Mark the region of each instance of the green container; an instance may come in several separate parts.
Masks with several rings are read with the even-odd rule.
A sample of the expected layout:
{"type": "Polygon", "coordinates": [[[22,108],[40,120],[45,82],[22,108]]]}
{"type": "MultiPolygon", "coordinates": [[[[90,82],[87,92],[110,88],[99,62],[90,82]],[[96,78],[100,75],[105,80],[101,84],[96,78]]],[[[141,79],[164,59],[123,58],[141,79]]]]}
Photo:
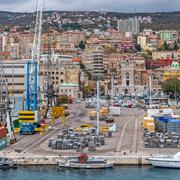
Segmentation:
{"type": "Polygon", "coordinates": [[[13,121],[14,128],[20,128],[20,126],[19,119],[13,121]]]}
{"type": "Polygon", "coordinates": [[[6,148],[7,146],[7,137],[3,137],[5,138],[0,139],[0,150],[2,150],[6,148]]]}

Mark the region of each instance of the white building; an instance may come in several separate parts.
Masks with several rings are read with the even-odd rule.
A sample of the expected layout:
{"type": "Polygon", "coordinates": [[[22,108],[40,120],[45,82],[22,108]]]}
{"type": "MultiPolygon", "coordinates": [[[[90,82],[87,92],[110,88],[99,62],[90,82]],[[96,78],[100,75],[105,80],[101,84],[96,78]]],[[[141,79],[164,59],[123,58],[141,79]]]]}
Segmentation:
{"type": "Polygon", "coordinates": [[[135,34],[138,34],[140,31],[140,25],[139,21],[137,17],[132,18],[127,19],[123,20],[123,19],[118,20],[117,24],[118,28],[118,31],[123,32],[131,32],[135,34]]]}
{"type": "Polygon", "coordinates": [[[60,84],[58,88],[58,95],[65,95],[69,97],[74,98],[72,99],[76,102],[77,100],[82,98],[82,92],[80,91],[79,84],[73,83],[62,83],[64,84],[60,84]]]}

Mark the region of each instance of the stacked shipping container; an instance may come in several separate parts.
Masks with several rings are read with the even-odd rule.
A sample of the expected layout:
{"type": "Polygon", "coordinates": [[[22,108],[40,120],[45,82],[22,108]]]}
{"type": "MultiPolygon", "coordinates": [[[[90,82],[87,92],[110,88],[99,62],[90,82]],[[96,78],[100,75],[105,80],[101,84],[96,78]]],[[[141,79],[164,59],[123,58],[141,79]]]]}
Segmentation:
{"type": "Polygon", "coordinates": [[[5,127],[0,127],[0,150],[1,150],[7,147],[7,131],[5,127]]]}

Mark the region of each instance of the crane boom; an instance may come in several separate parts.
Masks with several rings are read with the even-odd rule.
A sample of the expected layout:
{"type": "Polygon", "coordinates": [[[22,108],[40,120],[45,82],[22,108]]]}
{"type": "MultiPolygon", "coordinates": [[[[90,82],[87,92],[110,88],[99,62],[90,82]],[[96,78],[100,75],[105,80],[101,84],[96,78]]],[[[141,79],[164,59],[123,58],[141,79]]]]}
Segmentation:
{"type": "Polygon", "coordinates": [[[40,57],[40,53],[41,39],[42,24],[42,20],[43,4],[43,0],[37,0],[37,9],[36,20],[35,29],[34,40],[32,54],[32,60],[34,60],[39,61],[40,57]]]}
{"type": "Polygon", "coordinates": [[[40,54],[41,40],[42,22],[43,3],[43,0],[37,0],[37,9],[36,18],[35,29],[33,46],[32,53],[32,61],[28,62],[27,67],[26,93],[26,110],[30,110],[33,111],[37,110],[37,102],[38,84],[39,84],[38,80],[39,66],[40,54]]]}

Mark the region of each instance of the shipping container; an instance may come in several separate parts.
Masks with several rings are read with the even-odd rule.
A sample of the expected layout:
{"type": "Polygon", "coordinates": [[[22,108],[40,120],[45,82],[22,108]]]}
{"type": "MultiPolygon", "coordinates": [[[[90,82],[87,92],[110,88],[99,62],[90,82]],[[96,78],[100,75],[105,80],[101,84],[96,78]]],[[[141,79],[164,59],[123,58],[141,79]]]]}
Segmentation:
{"type": "Polygon", "coordinates": [[[111,106],[110,108],[109,106],[110,114],[111,115],[116,116],[120,116],[121,112],[121,107],[119,107],[111,106]]]}
{"type": "Polygon", "coordinates": [[[17,119],[13,121],[14,128],[19,128],[20,126],[20,124],[19,119],[17,119]]]}
{"type": "Polygon", "coordinates": [[[7,131],[5,127],[0,127],[0,139],[4,138],[5,136],[6,138],[7,132],[7,131]]]}
{"type": "Polygon", "coordinates": [[[147,123],[147,125],[146,129],[150,132],[155,132],[155,124],[153,123],[147,123]]]}
{"type": "Polygon", "coordinates": [[[156,125],[157,123],[157,129],[158,131],[167,132],[174,132],[178,134],[179,136],[180,134],[180,119],[176,119],[171,117],[161,116],[162,117],[158,117],[157,120],[156,125]]]}
{"type": "Polygon", "coordinates": [[[1,139],[0,140],[0,150],[2,150],[6,148],[7,146],[7,138],[5,137],[1,139]]]}
{"type": "Polygon", "coordinates": [[[147,129],[147,124],[149,123],[153,123],[154,125],[155,121],[154,118],[147,116],[145,117],[143,117],[143,128],[146,129],[147,129]]]}

